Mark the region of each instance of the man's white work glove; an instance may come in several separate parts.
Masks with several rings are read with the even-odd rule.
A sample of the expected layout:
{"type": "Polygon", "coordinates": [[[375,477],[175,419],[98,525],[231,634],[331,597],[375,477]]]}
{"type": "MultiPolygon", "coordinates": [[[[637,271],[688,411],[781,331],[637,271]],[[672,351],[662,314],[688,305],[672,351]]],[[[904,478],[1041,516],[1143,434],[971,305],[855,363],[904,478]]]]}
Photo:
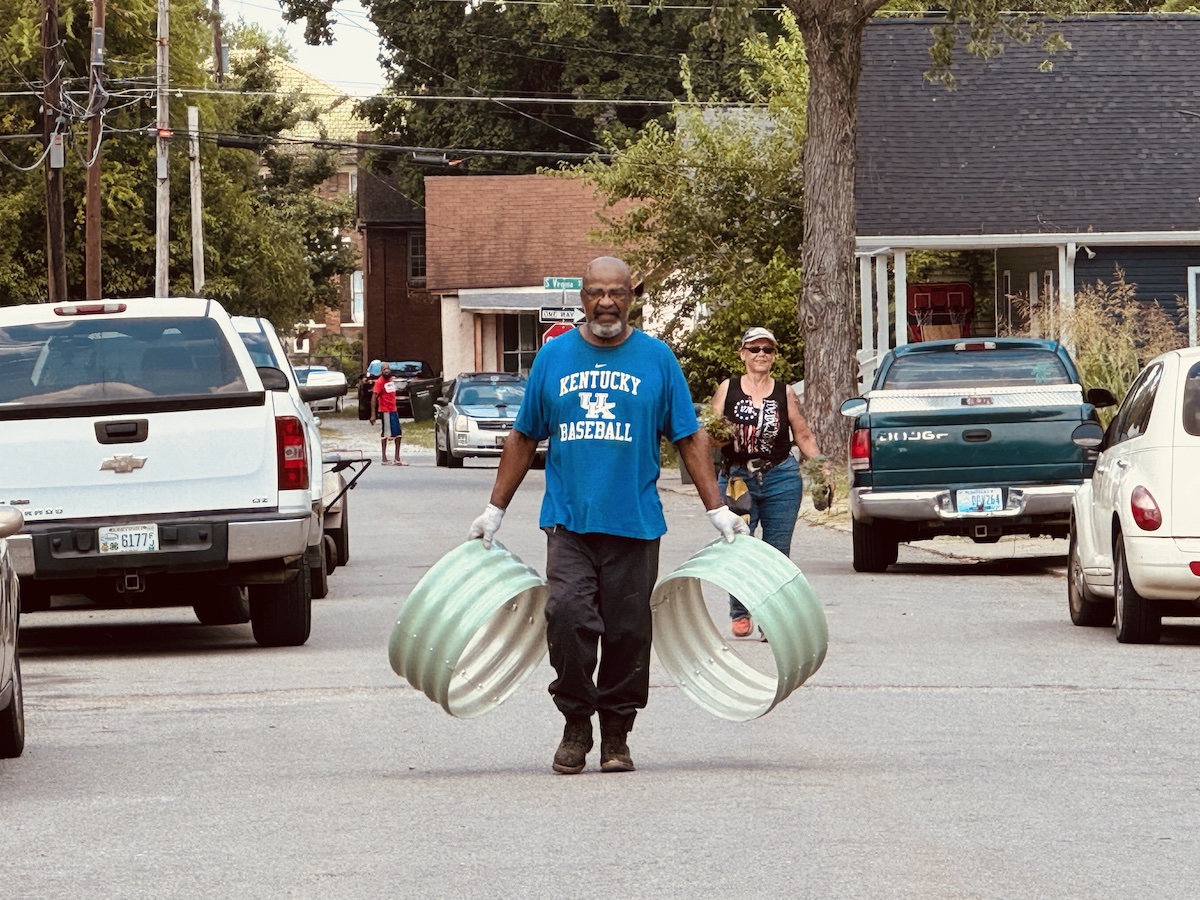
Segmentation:
{"type": "Polygon", "coordinates": [[[472,522],[468,534],[468,540],[482,538],[485,547],[490,548],[495,534],[500,526],[505,510],[489,503],[484,512],[472,522]]]}
{"type": "Polygon", "coordinates": [[[748,524],[742,517],[733,512],[726,506],[706,511],[714,527],[720,532],[727,542],[733,542],[737,533],[746,535],[750,533],[748,524]]]}

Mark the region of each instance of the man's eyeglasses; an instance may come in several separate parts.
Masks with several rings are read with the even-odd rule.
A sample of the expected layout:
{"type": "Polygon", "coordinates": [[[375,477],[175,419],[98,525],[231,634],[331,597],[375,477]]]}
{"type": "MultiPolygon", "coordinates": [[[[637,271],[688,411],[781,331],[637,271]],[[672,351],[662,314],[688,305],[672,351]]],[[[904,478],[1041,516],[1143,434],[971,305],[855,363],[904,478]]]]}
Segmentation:
{"type": "Polygon", "coordinates": [[[776,352],[776,348],[767,346],[756,346],[752,347],[746,347],[743,349],[752,354],[757,354],[762,353],[773,354],[776,352]]]}
{"type": "Polygon", "coordinates": [[[621,302],[628,300],[630,293],[628,289],[624,288],[607,289],[601,288],[590,287],[583,289],[582,293],[590,299],[599,299],[608,294],[614,301],[621,302]]]}

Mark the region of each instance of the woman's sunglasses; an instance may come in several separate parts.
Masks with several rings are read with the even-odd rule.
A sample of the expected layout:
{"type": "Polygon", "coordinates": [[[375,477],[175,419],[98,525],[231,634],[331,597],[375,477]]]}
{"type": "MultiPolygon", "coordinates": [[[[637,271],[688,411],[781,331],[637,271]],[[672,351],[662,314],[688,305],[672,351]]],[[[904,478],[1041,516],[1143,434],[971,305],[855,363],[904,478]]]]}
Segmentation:
{"type": "Polygon", "coordinates": [[[774,347],[764,346],[757,346],[753,347],[745,347],[744,349],[748,352],[755,354],[763,353],[774,354],[776,351],[774,347]]]}

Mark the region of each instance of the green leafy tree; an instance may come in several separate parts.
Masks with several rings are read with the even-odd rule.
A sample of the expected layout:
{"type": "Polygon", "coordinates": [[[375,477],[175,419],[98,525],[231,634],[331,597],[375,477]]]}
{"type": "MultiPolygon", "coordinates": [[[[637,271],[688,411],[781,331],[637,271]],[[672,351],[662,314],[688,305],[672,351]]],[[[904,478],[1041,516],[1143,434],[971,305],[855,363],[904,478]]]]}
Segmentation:
{"type": "MultiPolygon", "coordinates": [[[[601,147],[602,134],[630,137],[648,122],[662,119],[671,102],[685,95],[678,68],[681,55],[689,57],[694,88],[700,96],[739,97],[742,37],[756,30],[775,32],[774,18],[753,11],[717,29],[706,9],[662,6],[642,13],[574,6],[563,12],[539,4],[449,3],[438,0],[360,0],[380,35],[390,90],[401,97],[495,98],[487,102],[399,100],[382,96],[363,103],[363,110],[390,143],[418,147],[506,151],[502,154],[465,154],[462,166],[474,172],[529,174],[546,160],[525,152],[589,154],[601,147]]],[[[332,41],[329,24],[333,0],[280,0],[287,19],[306,22],[306,40],[313,43],[332,41]]],[[[417,197],[425,170],[409,165],[395,171],[403,188],[417,197]]]]}
{"type": "MultiPolygon", "coordinates": [[[[233,311],[266,315],[282,327],[308,320],[322,304],[336,302],[329,276],[354,269],[354,256],[333,234],[353,220],[350,203],[328,204],[315,197],[312,189],[332,171],[335,161],[329,153],[290,154],[223,149],[206,140],[202,148],[207,294],[221,300],[233,311]]],[[[125,0],[106,17],[106,80],[108,93],[101,150],[103,288],[106,296],[146,295],[154,289],[155,147],[153,142],[156,4],[153,0],[125,0]]],[[[0,304],[41,301],[46,298],[46,210],[41,155],[41,4],[36,0],[18,0],[0,7],[0,61],[15,96],[0,97],[0,133],[13,139],[0,141],[0,304]]],[[[234,29],[235,38],[258,50],[236,63],[225,94],[185,94],[186,103],[172,96],[171,125],[178,138],[186,136],[187,104],[199,106],[202,132],[256,135],[271,140],[300,119],[302,99],[259,95],[279,88],[271,70],[271,41],[260,32],[234,29]]],[[[87,168],[86,119],[91,6],[82,0],[60,0],[60,48],[66,101],[62,104],[67,149],[64,184],[68,285],[70,297],[84,296],[84,199],[87,168]]],[[[185,88],[209,86],[206,62],[212,44],[208,8],[202,0],[173,0],[171,12],[171,83],[185,88]]],[[[173,294],[192,294],[189,183],[185,141],[177,140],[171,156],[170,252],[173,294]]]]}
{"type": "MultiPolygon", "coordinates": [[[[663,335],[675,347],[697,399],[709,398],[718,383],[741,366],[736,352],[740,336],[749,325],[764,325],[774,330],[782,346],[776,375],[790,382],[803,377],[802,348],[794,310],[800,282],[803,194],[801,155],[804,137],[807,83],[802,40],[790,15],[780,15],[782,37],[770,44],[763,38],[745,41],[743,52],[750,65],[741,74],[740,91],[755,108],[700,107],[687,102],[674,107],[672,129],[651,122],[632,140],[612,149],[611,161],[594,159],[570,171],[594,183],[607,198],[611,210],[603,238],[622,246],[623,253],[642,273],[658,314],[667,314],[663,335]],[[704,317],[701,327],[689,327],[697,311],[704,317]]],[[[689,69],[685,63],[680,77],[693,101],[689,69]]]]}

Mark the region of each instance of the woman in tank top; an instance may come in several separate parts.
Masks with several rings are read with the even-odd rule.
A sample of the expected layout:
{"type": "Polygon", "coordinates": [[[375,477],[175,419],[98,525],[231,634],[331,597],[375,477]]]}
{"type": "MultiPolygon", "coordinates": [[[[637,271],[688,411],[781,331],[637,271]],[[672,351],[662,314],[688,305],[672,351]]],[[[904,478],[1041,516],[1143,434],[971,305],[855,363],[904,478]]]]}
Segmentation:
{"type": "MultiPolygon", "coordinates": [[[[740,354],[746,373],[720,383],[712,400],[713,410],[733,424],[733,438],[721,449],[725,460],[719,482],[728,503],[731,482],[740,479],[749,490],[751,535],[762,523],[762,539],[788,556],[801,501],[803,486],[798,461],[792,453],[793,445],[806,459],[821,455],[818,446],[801,410],[794,390],[770,375],[778,351],[774,333],[764,327],[751,327],[742,337],[740,354]]],[[[730,595],[731,632],[738,638],[752,635],[753,622],[743,603],[730,595]]]]}

